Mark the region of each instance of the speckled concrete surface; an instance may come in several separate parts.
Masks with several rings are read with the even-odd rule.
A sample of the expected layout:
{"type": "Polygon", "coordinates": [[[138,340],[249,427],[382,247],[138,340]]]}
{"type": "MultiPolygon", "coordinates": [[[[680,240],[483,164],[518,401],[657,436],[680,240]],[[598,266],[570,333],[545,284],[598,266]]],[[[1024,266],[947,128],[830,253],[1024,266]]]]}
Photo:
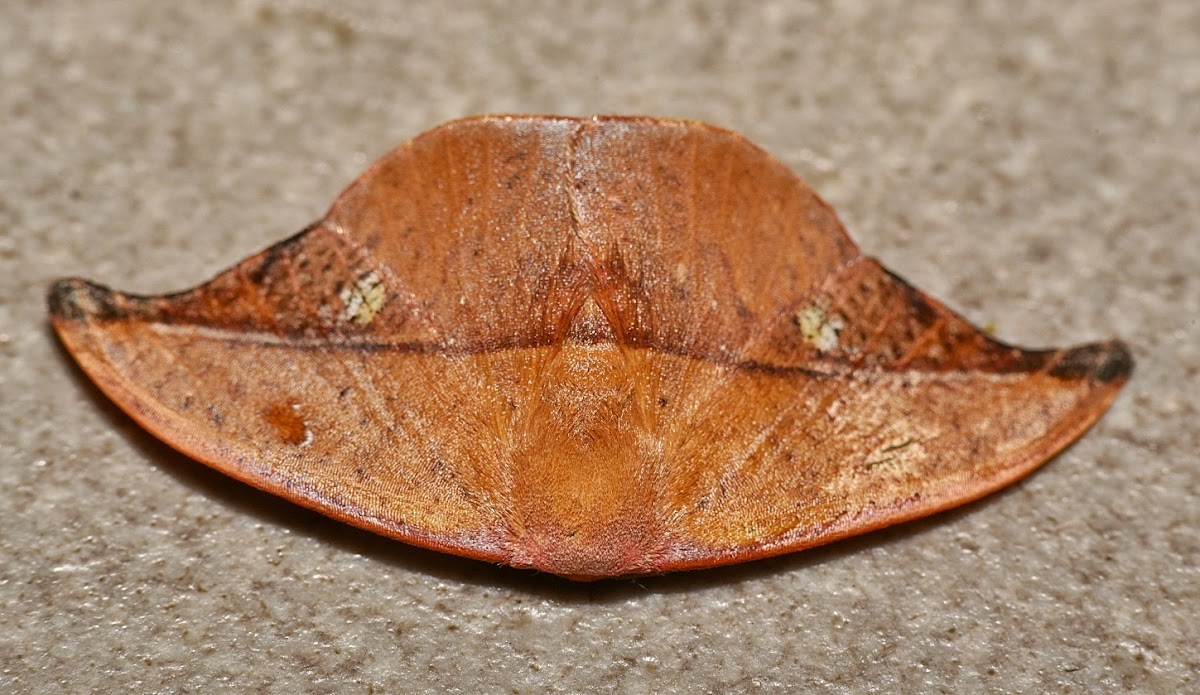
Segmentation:
{"type": "Polygon", "coordinates": [[[569,10],[552,3],[402,6],[380,3],[223,2],[188,4],[140,2],[7,2],[0,9],[0,651],[1,692],[903,692],[1179,692],[1200,690],[1200,375],[1200,5],[1194,2],[914,2],[624,3],[569,10]],[[1112,411],[1083,440],[1025,482],[961,511],[799,555],[726,570],[581,586],[418,551],[364,534],[244,487],[176,454],[132,424],[92,387],[57,344],[45,320],[44,287],[59,275],[84,275],[132,291],[164,291],[194,284],[317,218],[340,190],[376,156],[437,123],[466,114],[497,112],[646,113],[703,119],[741,131],[796,169],[833,203],[863,248],[1005,340],[1050,346],[1120,336],[1136,348],[1138,371],[1112,411]]]}

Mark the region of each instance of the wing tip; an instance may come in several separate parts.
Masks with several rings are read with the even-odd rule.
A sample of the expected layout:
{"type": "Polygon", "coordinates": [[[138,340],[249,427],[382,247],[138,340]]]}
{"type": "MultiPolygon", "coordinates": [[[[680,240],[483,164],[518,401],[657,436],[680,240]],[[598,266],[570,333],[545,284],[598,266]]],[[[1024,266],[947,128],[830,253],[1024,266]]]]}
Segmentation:
{"type": "Polygon", "coordinates": [[[1062,356],[1050,371],[1051,376],[1069,380],[1087,379],[1104,384],[1119,385],[1124,383],[1132,373],[1134,365],[1132,352],[1126,343],[1118,339],[1104,342],[1088,344],[1069,349],[1062,356]]]}
{"type": "Polygon", "coordinates": [[[65,278],[54,282],[48,290],[47,301],[51,318],[57,324],[86,322],[90,320],[115,318],[120,313],[117,306],[117,293],[105,286],[80,278],[65,278]]]}

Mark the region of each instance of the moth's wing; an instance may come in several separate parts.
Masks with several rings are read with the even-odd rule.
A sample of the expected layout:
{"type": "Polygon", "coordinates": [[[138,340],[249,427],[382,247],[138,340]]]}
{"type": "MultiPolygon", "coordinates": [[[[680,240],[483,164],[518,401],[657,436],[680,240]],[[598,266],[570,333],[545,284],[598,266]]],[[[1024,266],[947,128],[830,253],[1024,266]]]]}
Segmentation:
{"type": "Polygon", "coordinates": [[[1128,373],[1131,361],[1122,345],[1089,346],[1071,351],[1028,352],[1002,346],[858,253],[831,209],[790,171],[738,135],[702,125],[615,119],[581,131],[575,142],[574,204],[584,248],[605,292],[599,299],[613,324],[632,374],[650,452],[643,477],[655,487],[654,523],[666,536],[647,546],[648,565],[664,570],[715,565],[794,550],[937,511],[979,497],[1029,472],[1080,434],[1106,408],[1128,373]]]}
{"type": "Polygon", "coordinates": [[[731,355],[778,312],[780,304],[810,291],[828,275],[859,255],[833,210],[786,167],[740,135],[700,123],[617,118],[600,120],[594,127],[582,130],[575,142],[574,197],[579,234],[605,295],[600,298],[625,345],[658,348],[709,358],[731,355]]]}
{"type": "Polygon", "coordinates": [[[385,157],[344,193],[324,221],[242,263],[195,290],[161,297],[131,297],[82,280],[61,281],[50,291],[51,319],[69,351],[108,395],[141,424],[175,448],[230,475],[335,517],[419,545],[497,561],[507,557],[507,461],[511,423],[552,345],[572,295],[570,206],[566,199],[567,142],[575,126],[563,121],[527,121],[512,127],[480,119],[452,124],[423,136],[385,157]]]}
{"type": "Polygon", "coordinates": [[[677,534],[661,562],[663,570],[710,566],[793,551],[926,515],[979,498],[1026,475],[1081,435],[1108,407],[1133,368],[1128,349],[1117,341],[1059,350],[1026,351],[997,342],[865,257],[834,273],[817,292],[790,307],[743,349],[737,364],[715,365],[691,387],[704,399],[681,398],[685,404],[671,421],[666,446],[676,453],[663,496],[677,534]]]}

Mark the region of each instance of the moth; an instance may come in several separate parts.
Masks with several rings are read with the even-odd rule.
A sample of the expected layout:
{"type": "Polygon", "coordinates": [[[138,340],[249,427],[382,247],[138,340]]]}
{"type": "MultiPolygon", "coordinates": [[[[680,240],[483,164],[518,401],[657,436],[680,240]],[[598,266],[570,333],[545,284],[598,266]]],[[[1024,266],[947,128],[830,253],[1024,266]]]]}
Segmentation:
{"type": "Polygon", "coordinates": [[[383,157],[345,191],[322,220],[189,291],[136,297],[81,279],[61,280],[49,290],[50,319],[67,349],[103,391],[138,423],[176,449],[228,475],[333,517],[417,546],[581,580],[711,567],[791,552],[937,512],[986,495],[1024,476],[1080,436],[1109,406],[1133,369],[1130,351],[1118,340],[1064,349],[1026,350],[998,342],[860,252],[830,207],[793,173],[744,137],[704,123],[640,117],[495,116],[458,120],[427,132],[383,157]]]}

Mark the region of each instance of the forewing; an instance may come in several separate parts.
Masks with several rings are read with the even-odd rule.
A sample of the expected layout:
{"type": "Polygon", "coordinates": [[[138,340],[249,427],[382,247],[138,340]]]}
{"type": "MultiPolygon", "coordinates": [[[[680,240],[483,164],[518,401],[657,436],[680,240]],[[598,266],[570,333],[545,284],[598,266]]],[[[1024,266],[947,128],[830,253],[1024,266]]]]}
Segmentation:
{"type": "Polygon", "coordinates": [[[707,395],[681,410],[670,431],[677,457],[665,486],[678,535],[667,568],[705,566],[788,552],[925,515],[981,497],[1027,474],[1079,436],[1107,407],[1129,374],[1133,362],[1125,346],[1114,342],[1053,351],[1024,351],[995,341],[867,258],[859,260],[830,277],[819,291],[792,306],[746,348],[738,364],[715,365],[690,389],[707,395]]]}
{"type": "Polygon", "coordinates": [[[340,198],[327,218],[314,227],[251,258],[195,290],[159,298],[128,296],[79,280],[61,281],[51,292],[52,319],[69,350],[116,403],[170,445],[233,476],[339,518],[418,544],[498,561],[507,556],[508,468],[515,413],[521,412],[573,299],[570,211],[565,192],[567,144],[574,126],[550,120],[535,127],[504,127],[478,119],[435,131],[385,157],[340,198]]]}

